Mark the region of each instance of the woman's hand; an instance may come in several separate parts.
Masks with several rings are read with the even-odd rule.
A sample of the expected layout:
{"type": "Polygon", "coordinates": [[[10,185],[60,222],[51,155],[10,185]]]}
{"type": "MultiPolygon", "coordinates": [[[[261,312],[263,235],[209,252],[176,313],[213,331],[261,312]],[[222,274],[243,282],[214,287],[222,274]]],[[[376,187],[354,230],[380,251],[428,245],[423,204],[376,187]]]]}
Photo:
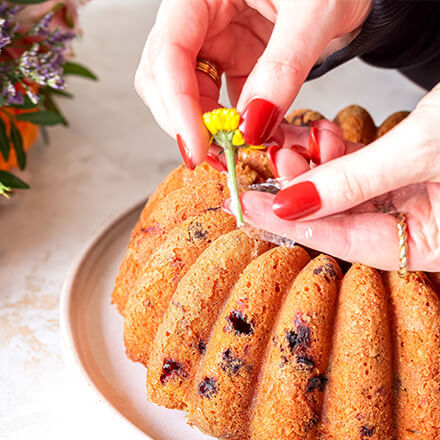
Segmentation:
{"type": "Polygon", "coordinates": [[[255,192],[247,192],[242,195],[245,221],[253,226],[284,236],[304,245],[350,261],[356,261],[385,270],[397,269],[399,265],[399,252],[396,219],[391,215],[380,211],[402,212],[407,215],[409,259],[409,270],[440,271],[440,128],[439,124],[440,104],[440,83],[423,99],[409,116],[387,134],[362,149],[354,145],[346,145],[346,153],[358,150],[304,172],[303,168],[297,166],[299,156],[293,151],[284,148],[272,156],[273,166],[287,183],[276,196],[255,192]]]}
{"type": "Polygon", "coordinates": [[[213,61],[226,75],[229,96],[232,103],[244,117],[243,130],[247,143],[258,144],[264,142],[273,134],[284,114],[292,103],[309,72],[317,60],[349,42],[365,19],[371,7],[372,0],[346,1],[326,0],[163,0],[156,22],[148,38],[136,76],[135,85],[138,92],[161,126],[172,136],[177,138],[186,163],[190,168],[203,161],[209,148],[210,137],[202,122],[202,113],[218,106],[219,92],[214,82],[205,74],[195,70],[197,56],[213,61]]]}

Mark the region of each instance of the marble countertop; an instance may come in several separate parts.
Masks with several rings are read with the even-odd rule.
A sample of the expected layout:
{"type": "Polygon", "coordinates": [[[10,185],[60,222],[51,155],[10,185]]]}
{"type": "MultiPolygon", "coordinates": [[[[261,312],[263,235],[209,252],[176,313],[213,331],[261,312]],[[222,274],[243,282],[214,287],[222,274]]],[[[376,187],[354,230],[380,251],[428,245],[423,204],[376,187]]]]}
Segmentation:
{"type": "MultiPolygon", "coordinates": [[[[135,70],[145,38],[152,25],[159,4],[158,0],[94,0],[82,9],[83,38],[76,46],[79,61],[93,68],[101,79],[98,83],[73,78],[68,85],[77,98],[61,104],[71,123],[71,128],[54,128],[50,130],[51,144],[45,147],[40,140],[29,154],[27,177],[32,186],[31,191],[22,193],[9,202],[0,204],[0,438],[7,440],[16,440],[28,438],[50,440],[88,438],[128,439],[122,420],[112,418],[97,397],[88,390],[82,379],[62,358],[58,307],[60,291],[69,266],[86,242],[110,217],[152,191],[164,176],[181,161],[173,140],[163,133],[135,93],[132,84],[135,70]]],[[[315,108],[331,118],[346,105],[357,103],[367,108],[378,124],[393,111],[413,108],[422,95],[422,91],[395,72],[375,69],[355,60],[304,86],[294,106],[315,108]]]]}

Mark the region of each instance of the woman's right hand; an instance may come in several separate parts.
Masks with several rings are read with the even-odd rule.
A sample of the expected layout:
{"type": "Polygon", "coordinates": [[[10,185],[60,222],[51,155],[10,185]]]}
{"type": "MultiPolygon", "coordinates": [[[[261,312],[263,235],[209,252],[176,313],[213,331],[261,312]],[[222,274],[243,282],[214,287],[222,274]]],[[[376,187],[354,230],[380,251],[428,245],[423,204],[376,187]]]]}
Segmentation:
{"type": "MultiPolygon", "coordinates": [[[[177,139],[186,164],[191,168],[205,160],[210,144],[210,136],[202,121],[202,114],[219,106],[219,91],[215,83],[206,74],[195,70],[197,56],[213,61],[226,75],[228,91],[232,105],[236,107],[245,120],[241,128],[248,144],[258,144],[267,141],[275,132],[311,69],[317,60],[351,41],[368,14],[373,0],[364,0],[344,2],[335,0],[163,0],[156,22],[147,40],[136,75],[135,84],[137,91],[163,129],[177,139]]],[[[324,145],[323,150],[330,149],[324,145]]]]}

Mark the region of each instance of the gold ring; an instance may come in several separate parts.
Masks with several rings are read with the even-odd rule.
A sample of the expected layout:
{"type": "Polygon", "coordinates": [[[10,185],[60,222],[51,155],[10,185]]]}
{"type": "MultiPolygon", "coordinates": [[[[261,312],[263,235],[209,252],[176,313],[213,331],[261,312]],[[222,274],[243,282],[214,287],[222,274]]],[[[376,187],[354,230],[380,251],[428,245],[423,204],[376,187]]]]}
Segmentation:
{"type": "Polygon", "coordinates": [[[399,212],[396,216],[399,244],[399,260],[400,258],[399,270],[398,272],[401,277],[405,277],[408,272],[408,244],[407,239],[408,239],[406,218],[405,214],[399,212]]]}
{"type": "Polygon", "coordinates": [[[214,81],[219,89],[221,88],[221,75],[216,65],[210,61],[201,58],[197,58],[196,69],[205,73],[214,81]]]}

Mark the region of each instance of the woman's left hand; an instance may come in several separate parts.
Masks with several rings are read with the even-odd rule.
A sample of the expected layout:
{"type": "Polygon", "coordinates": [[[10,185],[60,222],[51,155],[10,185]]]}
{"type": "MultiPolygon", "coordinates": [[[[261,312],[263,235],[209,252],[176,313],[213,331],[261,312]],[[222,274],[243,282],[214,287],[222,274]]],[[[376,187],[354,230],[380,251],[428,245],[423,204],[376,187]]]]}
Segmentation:
{"type": "MultiPolygon", "coordinates": [[[[298,243],[352,262],[357,261],[383,270],[396,270],[399,266],[399,252],[398,237],[395,217],[383,211],[385,206],[406,215],[408,228],[409,270],[440,271],[440,129],[438,116],[440,112],[440,83],[423,99],[409,116],[391,131],[364,148],[346,142],[344,156],[331,160],[341,150],[341,139],[333,135],[335,141],[325,142],[327,153],[320,151],[323,158],[322,165],[309,169],[294,150],[284,148],[270,155],[273,166],[284,183],[282,189],[276,196],[259,192],[247,192],[242,195],[242,203],[246,222],[253,226],[288,238],[298,243]]],[[[329,126],[319,132],[321,137],[329,134],[329,126]]]]}

